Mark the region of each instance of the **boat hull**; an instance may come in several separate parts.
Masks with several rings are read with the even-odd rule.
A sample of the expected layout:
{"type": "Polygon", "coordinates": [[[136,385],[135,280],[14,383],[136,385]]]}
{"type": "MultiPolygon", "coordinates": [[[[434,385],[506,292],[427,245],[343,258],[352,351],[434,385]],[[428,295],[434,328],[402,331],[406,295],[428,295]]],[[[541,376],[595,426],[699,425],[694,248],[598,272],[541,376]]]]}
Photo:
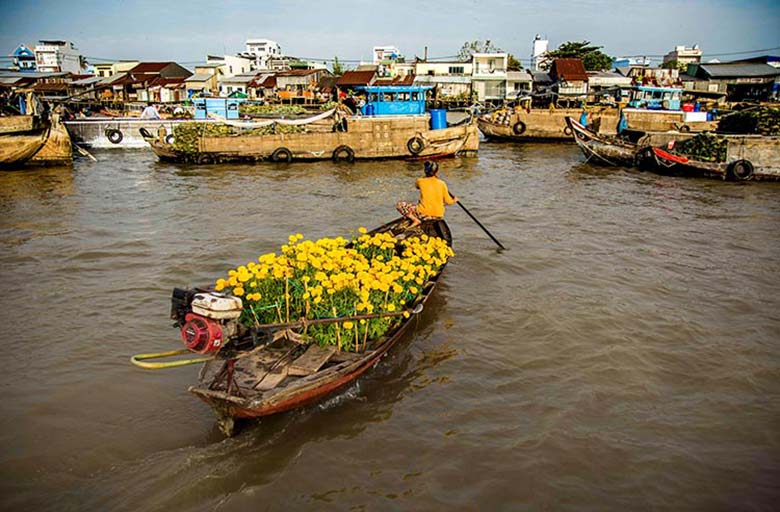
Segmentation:
{"type": "Polygon", "coordinates": [[[635,165],[641,146],[598,135],[590,131],[583,125],[568,116],[565,120],[571,131],[571,136],[585,156],[588,162],[612,166],[625,166],[630,167],[635,165]]]}
{"type": "MultiPolygon", "coordinates": [[[[530,110],[514,109],[515,110],[493,112],[479,117],[478,122],[479,129],[487,138],[511,141],[570,141],[572,134],[566,122],[566,118],[577,117],[583,112],[578,109],[553,109],[549,110],[539,109],[530,110]]],[[[590,112],[591,126],[598,133],[604,135],[615,135],[618,121],[618,113],[616,109],[606,108],[604,109],[594,109],[590,112]]]]}

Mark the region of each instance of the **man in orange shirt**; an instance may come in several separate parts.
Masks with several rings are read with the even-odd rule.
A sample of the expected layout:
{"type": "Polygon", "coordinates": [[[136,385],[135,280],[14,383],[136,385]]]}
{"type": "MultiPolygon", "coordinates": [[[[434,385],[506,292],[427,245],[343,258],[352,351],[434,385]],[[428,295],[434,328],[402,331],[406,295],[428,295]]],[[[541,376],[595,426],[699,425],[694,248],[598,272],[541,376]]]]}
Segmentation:
{"type": "Polygon", "coordinates": [[[425,178],[420,178],[416,180],[416,186],[420,191],[420,199],[417,204],[401,201],[397,203],[396,208],[402,216],[409,218],[412,222],[411,227],[414,227],[420,224],[423,218],[443,218],[445,210],[444,204],[451,205],[458,201],[458,198],[450,195],[445,182],[438,178],[438,163],[427,161],[424,165],[425,178]]]}

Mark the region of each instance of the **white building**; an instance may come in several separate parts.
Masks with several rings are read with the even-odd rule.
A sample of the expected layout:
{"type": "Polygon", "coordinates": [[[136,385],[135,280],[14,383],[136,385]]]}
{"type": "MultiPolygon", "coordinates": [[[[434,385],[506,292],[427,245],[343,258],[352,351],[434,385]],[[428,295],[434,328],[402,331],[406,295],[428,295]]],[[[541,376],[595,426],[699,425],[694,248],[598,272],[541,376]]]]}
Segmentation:
{"type": "Polygon", "coordinates": [[[507,68],[508,54],[504,52],[497,52],[495,53],[476,53],[472,54],[472,90],[479,101],[502,100],[506,99],[507,89],[507,68]]]}
{"type": "Polygon", "coordinates": [[[254,60],[254,65],[255,69],[269,69],[268,60],[277,58],[281,56],[281,47],[277,42],[267,39],[249,39],[245,42],[246,50],[244,57],[251,56],[254,60]]]}
{"type": "Polygon", "coordinates": [[[683,68],[689,64],[694,63],[701,63],[702,52],[698,45],[689,48],[683,45],[678,45],[670,52],[665,55],[663,59],[664,64],[671,61],[676,61],[679,67],[683,68]]]}
{"type": "Polygon", "coordinates": [[[384,46],[373,46],[373,65],[379,65],[382,61],[391,60],[399,60],[402,56],[399,49],[397,47],[389,45],[384,46]]]}
{"type": "Polygon", "coordinates": [[[537,71],[542,70],[540,66],[543,59],[549,48],[549,41],[541,38],[542,37],[538,34],[534,37],[531,59],[532,69],[537,71]]]}
{"type": "Polygon", "coordinates": [[[40,40],[35,48],[35,54],[37,70],[41,72],[68,72],[76,74],[81,73],[81,57],[76,47],[72,42],[59,40],[40,40]]]}

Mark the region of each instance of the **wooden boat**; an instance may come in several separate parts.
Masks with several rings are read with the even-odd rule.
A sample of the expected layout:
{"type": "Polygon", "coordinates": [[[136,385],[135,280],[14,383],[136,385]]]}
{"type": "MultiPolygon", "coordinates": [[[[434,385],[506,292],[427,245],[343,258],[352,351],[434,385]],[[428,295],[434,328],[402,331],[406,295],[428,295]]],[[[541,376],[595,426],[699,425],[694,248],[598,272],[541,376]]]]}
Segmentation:
{"type": "Polygon", "coordinates": [[[73,156],[72,142],[68,132],[57,113],[51,113],[51,127],[45,143],[26,163],[27,166],[47,166],[68,165],[72,164],[73,156]]]}
{"type": "Polygon", "coordinates": [[[49,134],[49,124],[40,119],[38,115],[18,115],[14,116],[0,116],[0,168],[17,168],[34,156],[43,146],[46,142],[49,134]]]}
{"type": "MultiPolygon", "coordinates": [[[[201,371],[199,383],[188,390],[211,406],[216,414],[220,428],[227,435],[233,435],[236,420],[262,417],[290,410],[316,402],[349,385],[378,362],[414,324],[415,317],[434,290],[444,268],[438,273],[423,284],[421,294],[412,302],[403,306],[404,310],[413,312],[409,318],[398,316],[399,322],[382,337],[372,342],[358,352],[336,352],[335,347],[324,348],[314,344],[300,344],[295,341],[296,335],[291,329],[265,333],[274,340],[265,345],[206,363],[201,371]]],[[[414,231],[408,230],[409,220],[397,219],[374,230],[370,233],[391,233],[399,240],[424,234],[441,238],[451,245],[451,233],[446,223],[441,219],[427,221],[414,231]]]]}
{"type": "MultiPolygon", "coordinates": [[[[495,111],[478,117],[478,128],[487,138],[492,139],[514,141],[540,141],[571,140],[572,134],[571,129],[566,120],[571,117],[578,117],[582,113],[582,109],[535,109],[527,110],[519,108],[495,111]]],[[[618,122],[618,110],[613,108],[591,109],[590,114],[591,120],[590,125],[595,132],[604,135],[615,135],[618,122]]]]}
{"type": "Polygon", "coordinates": [[[737,181],[760,180],[780,180],[780,137],[756,135],[725,135],[727,142],[727,149],[725,161],[721,162],[710,162],[692,159],[682,155],[678,155],[660,148],[652,148],[653,154],[659,172],[699,176],[717,177],[727,180],[737,181]]]}
{"type": "MultiPolygon", "coordinates": [[[[392,158],[421,159],[438,158],[459,155],[471,156],[478,150],[479,140],[477,128],[473,119],[461,125],[434,130],[430,128],[430,115],[347,116],[335,121],[300,123],[301,133],[279,133],[263,135],[240,134],[256,127],[259,123],[231,123],[232,134],[221,136],[204,136],[197,138],[195,151],[183,151],[178,148],[174,136],[140,132],[160,160],[206,164],[239,161],[263,161],[284,162],[322,160],[347,161],[351,162],[357,159],[387,159],[392,158]]],[[[284,126],[284,120],[278,120],[279,125],[284,126]]]]}
{"type": "Polygon", "coordinates": [[[604,165],[632,167],[637,164],[637,158],[641,153],[643,146],[616,138],[597,134],[589,130],[584,126],[570,117],[566,117],[566,122],[571,131],[571,136],[586,157],[586,161],[604,165]]]}

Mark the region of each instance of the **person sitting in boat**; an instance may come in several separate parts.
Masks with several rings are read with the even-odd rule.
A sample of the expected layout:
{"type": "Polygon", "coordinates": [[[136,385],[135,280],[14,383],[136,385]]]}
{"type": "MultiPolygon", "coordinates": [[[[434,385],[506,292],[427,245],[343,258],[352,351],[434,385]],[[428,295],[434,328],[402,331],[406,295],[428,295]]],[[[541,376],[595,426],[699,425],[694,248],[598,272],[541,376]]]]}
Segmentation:
{"type": "Polygon", "coordinates": [[[418,226],[424,220],[432,218],[443,218],[445,211],[445,205],[451,205],[458,202],[458,198],[449,193],[446,183],[438,177],[439,165],[435,162],[426,161],[424,165],[425,177],[416,179],[416,186],[420,191],[420,199],[417,204],[401,201],[395,205],[400,214],[412,221],[411,227],[418,226]]]}
{"type": "Polygon", "coordinates": [[[156,108],[149,102],[142,112],[140,118],[143,119],[150,119],[157,120],[161,119],[160,115],[156,108]]]}

